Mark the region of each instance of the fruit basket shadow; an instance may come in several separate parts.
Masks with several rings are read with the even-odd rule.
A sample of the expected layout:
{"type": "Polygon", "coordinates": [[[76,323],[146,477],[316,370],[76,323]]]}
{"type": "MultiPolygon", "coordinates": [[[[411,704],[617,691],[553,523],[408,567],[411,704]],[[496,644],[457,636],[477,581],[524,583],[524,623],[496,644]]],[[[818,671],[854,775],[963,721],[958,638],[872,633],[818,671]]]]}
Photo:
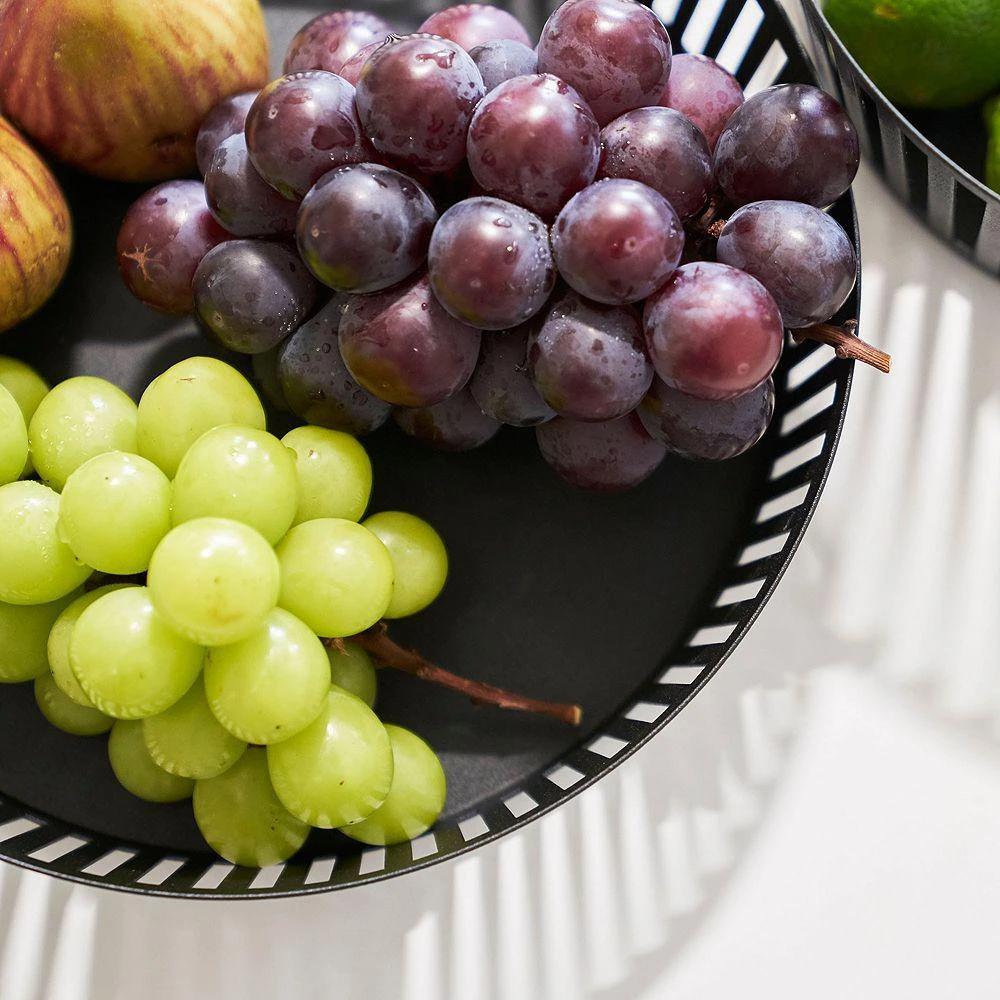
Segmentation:
{"type": "MultiPolygon", "coordinates": [[[[815,342],[788,341],[775,374],[776,416],[759,444],[725,463],[696,463],[672,455],[644,485],[626,495],[592,495],[569,489],[540,459],[532,436],[503,431],[485,448],[463,455],[420,450],[389,426],[370,437],[379,510],[414,510],[441,528],[453,558],[453,583],[420,619],[402,623],[397,638],[441,664],[514,689],[572,698],[584,706],[581,729],[484,709],[412,682],[386,688],[382,717],[413,728],[441,753],[449,783],[446,807],[437,825],[414,841],[367,849],[334,831],[316,830],[290,861],[258,869],[223,863],[206,849],[186,806],[155,806],[136,800],[115,784],[100,740],[81,746],[43,725],[24,691],[0,691],[0,859],[88,884],[152,895],[236,899],[316,893],[397,876],[462,854],[524,826],[601,779],[669,724],[720,668],[755,622],[801,542],[832,465],[847,405],[854,364],[815,342]]],[[[94,213],[121,218],[135,191],[106,188],[89,200],[75,189],[80,234],[79,265],[47,308],[6,340],[3,347],[37,365],[50,379],[80,373],[84,364],[137,396],[151,372],[136,358],[177,333],[157,318],[138,314],[99,235],[108,228],[94,213]],[[74,352],[59,346],[61,330],[78,330],[74,352]],[[100,287],[103,295],[80,298],[88,287],[100,287]]],[[[654,8],[668,26],[675,48],[716,57],[752,93],[775,83],[814,82],[808,59],[775,0],[682,0],[654,8]]],[[[276,2],[265,5],[275,50],[316,10],[276,2]]],[[[847,193],[829,211],[858,246],[853,202],[847,193]]],[[[546,6],[520,3],[515,12],[537,33],[548,12],[546,6]]],[[[406,27],[415,19],[409,4],[386,4],[378,12],[406,27]]],[[[856,285],[831,323],[857,318],[860,291],[856,285]]],[[[193,334],[184,344],[198,354],[213,349],[193,334]]]]}
{"type": "Polygon", "coordinates": [[[962,256],[995,276],[1000,274],[1000,196],[981,181],[985,149],[985,132],[980,105],[944,111],[902,110],[891,102],[859,65],[832,27],[819,0],[795,0],[801,6],[820,86],[842,101],[857,128],[864,156],[891,189],[930,229],[962,256]]]}

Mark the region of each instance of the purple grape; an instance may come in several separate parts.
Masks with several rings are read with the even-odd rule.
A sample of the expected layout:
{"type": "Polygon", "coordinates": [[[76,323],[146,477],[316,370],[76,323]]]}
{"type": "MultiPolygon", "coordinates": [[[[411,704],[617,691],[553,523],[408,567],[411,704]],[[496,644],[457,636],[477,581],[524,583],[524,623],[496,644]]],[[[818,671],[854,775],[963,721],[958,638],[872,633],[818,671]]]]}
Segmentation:
{"type": "Polygon", "coordinates": [[[197,135],[195,148],[198,170],[204,176],[207,172],[216,149],[229,137],[244,130],[246,116],[259,91],[254,90],[241,93],[222,99],[208,113],[202,121],[197,135]]]}
{"type": "Polygon", "coordinates": [[[366,134],[377,151],[430,173],[447,171],[457,166],[465,156],[466,135],[473,112],[484,93],[482,77],[468,53],[457,43],[432,35],[413,34],[392,38],[373,52],[363,66],[357,83],[356,106],[366,134]]]}
{"type": "Polygon", "coordinates": [[[151,188],[129,206],[117,236],[117,259],[119,270],[129,290],[144,303],[165,313],[184,314],[194,311],[193,277],[200,261],[210,249],[230,238],[230,234],[221,228],[209,211],[202,182],[194,180],[171,180],[151,188]]]}
{"type": "Polygon", "coordinates": [[[208,333],[222,345],[238,353],[255,354],[271,349],[301,325],[314,307],[318,289],[308,270],[294,252],[279,244],[256,240],[230,240],[208,252],[198,266],[193,282],[196,314],[208,333]]]}
{"type": "Polygon", "coordinates": [[[451,396],[467,383],[475,367],[480,347],[481,332],[451,317],[435,299],[425,273],[391,289],[370,295],[352,297],[344,310],[339,329],[341,353],[349,372],[365,389],[393,405],[413,407],[430,406],[451,396]]]}
{"type": "Polygon", "coordinates": [[[858,169],[860,156],[857,131],[844,109],[834,98],[815,87],[802,84],[784,84],[765,89],[748,99],[733,113],[718,140],[714,155],[714,173],[716,182],[728,199],[739,205],[766,199],[784,199],[804,202],[821,208],[831,205],[848,189],[858,169]]]}
{"type": "Polygon", "coordinates": [[[254,167],[267,182],[287,198],[302,197],[322,175],[337,166],[365,161],[370,158],[354,105],[355,89],[335,73],[316,70],[291,73],[271,82],[261,91],[247,115],[246,141],[254,167]]]}
{"type": "Polygon", "coordinates": [[[486,42],[501,39],[514,40],[528,47],[532,45],[532,38],[518,19],[508,12],[493,5],[478,3],[471,3],[446,7],[431,14],[418,28],[419,32],[433,34],[452,40],[468,51],[486,42]]]}
{"type": "Polygon", "coordinates": [[[605,126],[601,134],[602,153],[598,173],[598,178],[625,178],[641,182],[659,192],[672,206],[681,219],[689,218],[703,208],[708,198],[712,184],[712,158],[704,137],[696,126],[680,112],[665,107],[645,107],[626,113],[605,126]]]}
{"type": "Polygon", "coordinates": [[[346,296],[335,295],[332,300],[290,336],[279,349],[277,360],[277,377],[289,410],[308,423],[358,435],[374,431],[388,419],[391,411],[390,405],[363,389],[347,370],[340,353],[338,331],[342,313],[347,301],[346,296]]]}
{"type": "Polygon", "coordinates": [[[616,304],[641,301],[660,286],[678,265],[684,245],[684,229],[671,204],[655,190],[636,181],[624,179],[606,179],[589,186],[574,196],[559,213],[552,228],[552,250],[556,266],[564,280],[579,293],[598,302],[616,304]]]}
{"type": "Polygon", "coordinates": [[[852,242],[838,222],[821,209],[800,202],[772,200],[752,203],[737,210],[724,227],[717,243],[717,260],[738,268],[754,276],[770,293],[779,307],[785,328],[799,328],[826,321],[832,317],[846,300],[855,284],[857,261],[852,242]]]}
{"type": "Polygon", "coordinates": [[[338,75],[349,82],[352,86],[356,86],[362,69],[371,54],[385,43],[384,38],[365,45],[344,62],[338,71],[338,75]]]}
{"type": "Polygon", "coordinates": [[[708,461],[722,461],[743,453],[759,441],[769,426],[775,407],[775,393],[773,380],[767,377],[758,387],[738,397],[725,400],[703,400],[678,391],[657,378],[637,411],[644,426],[653,437],[665,444],[669,451],[687,458],[708,461]]]}
{"type": "Polygon", "coordinates": [[[537,47],[539,72],[552,74],[564,80],[581,94],[602,127],[628,110],[658,103],[671,69],[671,43],[664,25],[648,7],[633,0],[565,0],[549,17],[542,30],[537,47]]]}
{"type": "Polygon", "coordinates": [[[466,199],[449,208],[439,219],[431,237],[428,255],[429,278],[436,298],[447,312],[461,321],[479,329],[499,330],[518,325],[540,310],[554,287],[555,274],[546,225],[538,216],[519,206],[495,198],[482,196],[466,199]]]}
{"type": "Polygon", "coordinates": [[[512,39],[501,38],[486,42],[470,49],[470,55],[478,67],[483,78],[485,89],[487,93],[494,89],[501,83],[520,75],[533,75],[537,73],[537,56],[533,48],[528,45],[512,39]]]}
{"type": "Polygon", "coordinates": [[[472,450],[484,444],[496,435],[501,427],[500,423],[482,411],[466,387],[445,400],[432,406],[420,408],[399,408],[394,411],[394,420],[404,433],[424,444],[438,450],[456,452],[472,450]]]}
{"type": "Polygon", "coordinates": [[[653,369],[645,353],[642,324],[638,313],[630,306],[608,306],[589,301],[569,290],[553,302],[544,321],[528,338],[527,355],[531,378],[545,402],[560,415],[583,421],[606,421],[622,416],[637,406],[648,390],[653,377],[653,369]]]}
{"type": "Polygon", "coordinates": [[[363,47],[373,42],[381,42],[394,31],[391,25],[381,17],[371,12],[354,10],[335,10],[317,16],[302,27],[293,38],[285,54],[283,69],[284,74],[318,69],[338,74],[344,63],[363,47]]]}
{"type": "Polygon", "coordinates": [[[541,397],[528,372],[527,349],[529,335],[543,320],[543,315],[537,315],[531,321],[509,330],[494,332],[483,338],[479,360],[468,387],[474,399],[485,414],[504,424],[519,427],[534,426],[553,418],[556,414],[541,397]]]}
{"type": "Polygon", "coordinates": [[[717,262],[693,262],[679,267],[659,290],[644,303],[644,325],[647,350],[657,375],[673,388],[703,399],[727,399],[754,389],[772,373],[780,357],[784,335],[780,311],[770,294],[757,279],[735,268],[717,262]]]}
{"type": "Polygon", "coordinates": [[[218,147],[205,174],[205,191],[210,210],[218,222],[229,232],[238,237],[286,236],[294,233],[299,202],[285,198],[262,179],[250,161],[244,134],[239,132],[224,140],[218,147]]]}
{"type": "Polygon", "coordinates": [[[605,422],[583,422],[560,416],[535,428],[535,434],[542,457],[566,481],[579,488],[599,492],[621,492],[635,487],[654,472],[666,455],[666,447],[649,435],[636,412],[605,422]]]}
{"type": "Polygon", "coordinates": [[[384,165],[367,163],[340,167],[324,175],[303,199],[297,226],[297,241],[300,254],[314,275],[325,284],[340,291],[366,293],[388,288],[412,274],[425,264],[428,246],[437,216],[433,202],[418,184],[409,177],[384,165]]]}
{"type": "Polygon", "coordinates": [[[514,78],[498,85],[479,103],[469,128],[467,153],[470,169],[477,183],[488,193],[522,205],[550,221],[573,194],[587,186],[595,177],[600,156],[600,131],[597,121],[578,93],[566,83],[552,75],[537,74],[514,78]]]}
{"type": "Polygon", "coordinates": [[[704,135],[710,151],[714,151],[718,138],[733,112],[744,102],[744,93],[737,79],[714,60],[704,55],[682,53],[674,56],[668,81],[659,103],[663,106],[675,109],[685,115],[704,135]]]}

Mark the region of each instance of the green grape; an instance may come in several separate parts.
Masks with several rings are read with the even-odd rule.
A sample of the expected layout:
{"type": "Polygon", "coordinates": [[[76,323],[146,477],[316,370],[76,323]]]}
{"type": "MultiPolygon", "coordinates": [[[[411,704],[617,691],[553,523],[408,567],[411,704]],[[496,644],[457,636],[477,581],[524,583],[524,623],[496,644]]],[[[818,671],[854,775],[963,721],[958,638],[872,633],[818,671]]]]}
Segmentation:
{"type": "Polygon", "coordinates": [[[310,831],[309,825],[288,812],[276,796],[270,782],[265,749],[252,747],[231,767],[218,777],[197,781],[193,795],[194,818],[202,835],[213,850],[233,864],[260,867],[281,863],[296,853],[305,841],[310,831]]]}
{"type": "Polygon", "coordinates": [[[222,517],[240,521],[253,527],[273,545],[281,538],[292,524],[299,502],[299,485],[294,454],[273,435],[255,428],[226,424],[207,431],[188,450],[180,462],[173,484],[173,521],[175,525],[200,517],[222,517]]]}
{"type": "Polygon", "coordinates": [[[75,591],[53,602],[34,605],[20,605],[0,602],[0,682],[21,682],[33,679],[48,671],[47,641],[51,629],[63,611],[79,593],[75,591]]]}
{"type": "Polygon", "coordinates": [[[280,542],[276,550],[281,566],[281,592],[278,604],[303,620],[318,635],[328,637],[349,636],[362,631],[378,621],[389,605],[393,584],[393,565],[388,550],[374,534],[359,524],[345,519],[323,518],[304,522],[293,527],[280,542]]]}
{"type": "Polygon", "coordinates": [[[146,577],[154,605],[165,621],[180,634],[205,646],[223,645],[241,640],[260,628],[267,615],[277,602],[280,586],[280,567],[274,550],[258,532],[241,522],[218,518],[198,518],[171,529],[154,552],[146,577]]]}
{"type": "Polygon", "coordinates": [[[47,661],[55,682],[65,696],[80,706],[90,708],[95,707],[77,680],[70,663],[69,647],[73,628],[84,610],[105,594],[129,586],[123,583],[115,583],[102,586],[76,596],[70,595],[71,602],[65,606],[53,623],[47,637],[47,661]]]}
{"type": "Polygon", "coordinates": [[[293,615],[280,608],[273,608],[261,628],[242,641],[211,649],[206,658],[204,677],[207,700],[216,718],[231,734],[251,743],[265,745],[285,739],[300,731],[316,718],[323,706],[330,686],[330,670],[324,647],[313,631],[293,615]]]}
{"type": "Polygon", "coordinates": [[[54,490],[40,483],[28,480],[0,486],[0,601],[17,604],[50,603],[75,590],[91,575],[93,569],[79,560],[61,537],[58,528],[60,497],[54,490]]]}
{"type": "Polygon", "coordinates": [[[91,458],[76,469],[68,478],[61,494],[59,526],[63,536],[79,559],[101,572],[117,575],[129,575],[144,572],[148,567],[153,550],[171,526],[171,483],[158,467],[140,456],[113,450],[91,458]]]}
{"type": "Polygon", "coordinates": [[[367,507],[372,489],[372,465],[367,452],[355,437],[340,431],[309,425],[295,427],[283,436],[282,442],[295,453],[296,462],[301,491],[295,523],[321,518],[342,518],[358,522],[367,507]]]}
{"type": "MultiPolygon", "coordinates": [[[[37,407],[49,390],[49,385],[35,370],[21,360],[6,356],[0,356],[0,384],[8,390],[17,402],[21,410],[26,429],[37,407]]],[[[33,474],[34,466],[29,454],[21,473],[21,478],[26,478],[33,474]]]]}
{"type": "Polygon", "coordinates": [[[385,728],[373,711],[358,698],[332,685],[324,706],[317,718],[301,732],[267,748],[268,765],[272,783],[278,798],[291,813],[313,826],[329,829],[355,823],[371,814],[386,798],[392,783],[393,765],[391,744],[385,728]]]}
{"type": "Polygon", "coordinates": [[[372,845],[388,845],[412,839],[423,833],[436,822],[443,808],[446,795],[446,777],[439,758],[422,739],[407,729],[392,725],[385,725],[392,747],[394,767],[392,783],[386,800],[369,816],[358,823],[344,827],[342,832],[354,839],[372,845]]]}
{"type": "Polygon", "coordinates": [[[384,511],[372,515],[363,522],[364,526],[377,535],[389,551],[394,569],[394,582],[391,601],[383,616],[389,618],[398,618],[411,615],[425,608],[441,593],[448,575],[448,555],[441,537],[426,521],[409,513],[394,511],[384,511]]]}
{"type": "Polygon", "coordinates": [[[0,355],[0,385],[6,388],[17,401],[27,425],[42,399],[49,392],[49,385],[31,366],[16,358],[0,355]]]}
{"type": "Polygon", "coordinates": [[[358,697],[370,707],[374,706],[377,694],[377,671],[373,659],[367,651],[356,643],[349,640],[340,639],[337,645],[325,647],[330,667],[330,681],[358,697]]]}
{"type": "Polygon", "coordinates": [[[233,367],[215,358],[197,356],[185,359],[169,368],[150,383],[141,396],[138,406],[138,452],[159,466],[168,477],[173,478],[186,451],[203,433],[220,424],[234,423],[262,430],[267,426],[264,409],[252,385],[233,367]]]}
{"type": "Polygon", "coordinates": [[[69,657],[72,670],[84,691],[96,708],[116,718],[139,719],[161,712],[178,700],[191,686],[201,670],[204,652],[201,647],[174,632],[155,611],[147,587],[130,586],[107,592],[82,612],[72,629],[69,645],[69,657]]]}
{"type": "Polygon", "coordinates": [[[0,486],[20,479],[29,457],[27,428],[22,411],[15,398],[4,386],[0,384],[0,486]]]}
{"type": "Polygon", "coordinates": [[[224,772],[242,756],[247,747],[246,741],[235,737],[220,724],[209,706],[203,682],[199,678],[178,701],[164,711],[143,720],[143,734],[149,754],[157,765],[170,773],[196,779],[212,778],[224,772]]]}
{"type": "Polygon", "coordinates": [[[77,376],[63,381],[54,386],[41,401],[30,421],[28,431],[32,460],[41,479],[56,490],[61,490],[68,476],[89,458],[113,450],[132,452],[136,450],[137,407],[132,399],[110,381],[91,376],[77,376]]]}
{"type": "Polygon", "coordinates": [[[77,736],[90,736],[102,734],[111,729],[115,720],[95,708],[82,706],[67,697],[59,687],[51,673],[47,671],[34,680],[34,696],[39,709],[50,724],[63,731],[77,736]]]}
{"type": "Polygon", "coordinates": [[[158,766],[149,754],[144,738],[142,721],[119,719],[112,724],[108,744],[108,756],[113,771],[122,786],[135,796],[150,802],[165,803],[180,801],[191,796],[195,786],[193,779],[171,774],[158,766]]]}

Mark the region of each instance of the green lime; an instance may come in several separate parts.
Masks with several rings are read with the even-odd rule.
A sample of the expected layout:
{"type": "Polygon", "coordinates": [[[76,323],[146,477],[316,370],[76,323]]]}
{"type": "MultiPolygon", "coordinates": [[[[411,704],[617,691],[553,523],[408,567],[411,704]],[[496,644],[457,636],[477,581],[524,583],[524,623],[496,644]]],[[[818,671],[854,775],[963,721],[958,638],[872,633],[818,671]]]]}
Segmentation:
{"type": "Polygon", "coordinates": [[[987,186],[1000,194],[1000,97],[991,100],[985,104],[983,111],[987,132],[987,143],[984,173],[984,181],[987,186]]]}
{"type": "Polygon", "coordinates": [[[1000,88],[1000,2],[996,0],[825,0],[824,13],[835,32],[865,72],[892,103],[907,107],[946,108],[975,103],[1000,88]]]}

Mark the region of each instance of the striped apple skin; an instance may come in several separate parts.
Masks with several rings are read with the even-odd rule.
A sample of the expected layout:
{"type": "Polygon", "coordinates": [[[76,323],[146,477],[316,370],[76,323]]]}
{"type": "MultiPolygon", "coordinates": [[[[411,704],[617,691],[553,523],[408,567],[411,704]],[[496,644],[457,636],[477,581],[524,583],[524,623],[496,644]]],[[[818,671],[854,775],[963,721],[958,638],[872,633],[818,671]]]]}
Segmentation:
{"type": "Polygon", "coordinates": [[[65,274],[71,250],[72,232],[70,212],[60,187],[45,163],[9,123],[0,117],[0,332],[9,329],[36,311],[50,296],[65,274]]]}
{"type": "Polygon", "coordinates": [[[181,176],[195,169],[194,142],[202,118],[223,96],[262,87],[268,81],[268,39],[259,0],[0,0],[0,96],[4,113],[48,152],[88,173],[114,180],[152,181],[181,176]]]}

